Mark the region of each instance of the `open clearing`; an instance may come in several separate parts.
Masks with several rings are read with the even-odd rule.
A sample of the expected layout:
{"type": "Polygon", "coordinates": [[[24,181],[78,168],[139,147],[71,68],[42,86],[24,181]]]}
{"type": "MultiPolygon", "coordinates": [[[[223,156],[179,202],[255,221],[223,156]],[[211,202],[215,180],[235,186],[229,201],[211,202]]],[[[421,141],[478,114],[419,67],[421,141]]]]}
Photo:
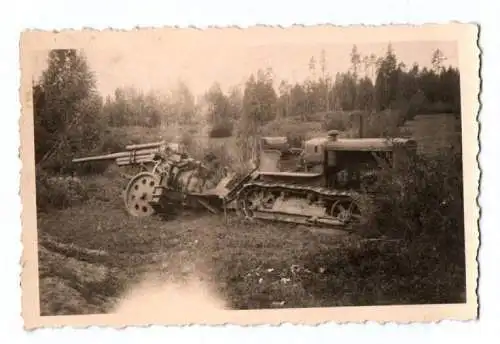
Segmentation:
{"type": "MultiPolygon", "coordinates": [[[[364,241],[357,236],[338,231],[312,230],[308,227],[265,222],[247,223],[233,216],[226,218],[206,213],[185,212],[167,220],[156,217],[139,219],[128,216],[123,208],[118,189],[109,189],[83,204],[62,210],[38,214],[38,229],[40,242],[46,237],[54,238],[57,242],[105,253],[95,262],[81,262],[86,259],[79,252],[70,257],[57,253],[47,254],[46,246],[39,245],[40,292],[42,315],[103,313],[125,308],[134,310],[137,306],[121,304],[121,298],[131,295],[148,296],[147,300],[137,301],[144,309],[159,307],[201,307],[203,302],[212,302],[230,309],[256,309],[286,307],[318,307],[405,304],[439,301],[455,302],[463,297],[460,280],[461,273],[453,270],[433,251],[407,251],[398,244],[364,241]],[[185,292],[183,296],[171,296],[171,285],[166,283],[172,283],[185,292]],[[202,281],[194,286],[196,293],[187,289],[191,280],[202,281]],[[152,281],[157,291],[142,290],[152,281]],[[162,298],[162,293],[170,294],[170,298],[162,298]],[[422,270],[421,264],[429,267],[422,270]]],[[[97,181],[104,182],[106,177],[102,176],[97,181]]]]}
{"type": "MultiPolygon", "coordinates": [[[[51,237],[58,242],[105,253],[96,261],[79,264],[83,257],[68,258],[68,254],[52,253],[40,246],[40,291],[42,314],[53,315],[111,312],[120,306],[120,299],[131,293],[140,293],[143,283],[152,279],[160,282],[169,281],[179,285],[192,279],[203,280],[201,290],[211,290],[220,305],[233,309],[401,304],[428,302],[455,302],[464,298],[460,279],[463,273],[452,269],[434,252],[414,252],[390,243],[368,246],[357,236],[334,230],[316,230],[310,227],[264,222],[246,223],[230,214],[226,222],[223,217],[204,213],[185,212],[167,220],[156,217],[140,219],[130,217],[123,208],[121,192],[126,183],[114,168],[101,174],[81,178],[91,198],[82,204],[38,214],[38,228],[39,238],[51,237]],[[75,277],[75,271],[81,271],[80,276],[75,277]]],[[[212,145],[234,147],[234,138],[209,139],[212,145]]],[[[137,129],[137,139],[147,137],[154,138],[146,128],[137,129]]],[[[151,307],[159,307],[158,303],[172,301],[148,297],[151,307]]]]}
{"type": "MultiPolygon", "coordinates": [[[[262,223],[256,224],[244,223],[233,217],[228,217],[227,222],[221,217],[208,214],[184,213],[173,219],[163,220],[157,217],[143,219],[131,218],[119,206],[113,207],[99,202],[75,207],[39,216],[39,227],[40,237],[49,236],[63,243],[72,244],[89,249],[107,252],[107,257],[100,262],[116,274],[115,284],[116,298],[147,276],[179,282],[192,278],[200,278],[215,289],[220,298],[231,308],[265,308],[277,306],[315,306],[336,303],[331,298],[316,294],[320,285],[312,281],[326,272],[326,266],[307,257],[312,253],[333,245],[344,232],[330,233],[313,232],[304,227],[262,223]]],[[[90,307],[86,309],[75,309],[74,312],[92,312],[96,308],[83,304],[78,307],[90,307]]],[[[53,302],[47,297],[46,302],[53,302]]]]}

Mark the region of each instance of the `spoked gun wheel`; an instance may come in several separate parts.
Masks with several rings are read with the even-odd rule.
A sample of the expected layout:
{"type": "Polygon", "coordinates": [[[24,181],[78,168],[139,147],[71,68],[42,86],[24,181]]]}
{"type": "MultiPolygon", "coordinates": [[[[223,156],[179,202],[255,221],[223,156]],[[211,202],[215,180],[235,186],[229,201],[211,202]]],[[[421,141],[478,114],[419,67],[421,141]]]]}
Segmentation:
{"type": "Polygon", "coordinates": [[[144,217],[154,215],[154,208],[148,203],[152,200],[154,188],[160,178],[150,172],[142,172],[133,177],[128,184],[124,196],[125,206],[129,214],[136,217],[144,217]]]}

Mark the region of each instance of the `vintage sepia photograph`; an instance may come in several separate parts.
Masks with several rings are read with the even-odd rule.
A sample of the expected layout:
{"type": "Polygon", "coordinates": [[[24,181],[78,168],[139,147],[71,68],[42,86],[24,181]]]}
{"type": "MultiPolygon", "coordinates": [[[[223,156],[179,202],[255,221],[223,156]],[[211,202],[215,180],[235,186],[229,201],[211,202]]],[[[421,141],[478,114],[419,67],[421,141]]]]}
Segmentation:
{"type": "Polygon", "coordinates": [[[211,312],[220,312],[222,318],[243,323],[246,310],[281,322],[289,319],[280,312],[313,312],[333,310],[323,321],[473,319],[476,315],[478,211],[477,122],[479,83],[479,55],[475,25],[443,24],[426,26],[249,28],[199,29],[142,29],[127,31],[99,31],[25,32],[21,38],[23,116],[21,120],[23,172],[23,317],[31,317],[30,325],[69,323],[73,318],[83,325],[107,323],[107,317],[120,324],[161,321],[163,315],[177,318],[177,322],[215,322],[211,312]]]}

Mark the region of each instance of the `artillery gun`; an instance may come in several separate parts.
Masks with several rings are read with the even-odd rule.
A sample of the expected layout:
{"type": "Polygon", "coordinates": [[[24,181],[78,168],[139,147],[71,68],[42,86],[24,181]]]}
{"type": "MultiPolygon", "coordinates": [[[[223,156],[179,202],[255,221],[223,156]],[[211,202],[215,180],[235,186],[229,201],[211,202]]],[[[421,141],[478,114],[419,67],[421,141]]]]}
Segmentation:
{"type": "Polygon", "coordinates": [[[379,138],[348,139],[338,138],[338,132],[332,131],[325,137],[315,138],[304,142],[301,150],[293,149],[283,143],[283,138],[278,140],[262,139],[258,162],[255,167],[243,175],[230,172],[211,156],[202,161],[195,160],[171,145],[158,143],[129,146],[127,152],[72,160],[76,162],[115,159],[118,165],[145,164],[152,166],[131,178],[124,192],[124,203],[129,214],[138,217],[150,216],[154,214],[164,214],[179,206],[196,207],[201,206],[214,214],[234,210],[245,218],[287,222],[309,225],[345,228],[361,224],[371,210],[372,201],[376,201],[377,196],[361,192],[363,183],[372,180],[382,161],[394,166],[406,154],[416,152],[416,142],[410,139],[397,138],[390,140],[379,138]],[[296,162],[291,170],[283,171],[279,163],[290,159],[291,155],[296,162]]]}
{"type": "Polygon", "coordinates": [[[176,143],[168,143],[164,141],[130,145],[126,146],[126,151],[108,154],[78,158],[73,159],[72,163],[82,163],[102,161],[113,161],[120,167],[127,167],[132,166],[140,168],[140,172],[131,177],[124,191],[123,195],[125,208],[130,215],[137,217],[149,216],[155,213],[167,213],[170,208],[176,208],[180,205],[201,205],[212,212],[216,212],[215,208],[206,202],[213,199],[208,191],[215,188],[222,178],[226,176],[227,171],[214,161],[213,156],[207,156],[205,161],[198,161],[188,156],[183,145],[176,143]],[[196,197],[201,194],[205,197],[196,197]]]}

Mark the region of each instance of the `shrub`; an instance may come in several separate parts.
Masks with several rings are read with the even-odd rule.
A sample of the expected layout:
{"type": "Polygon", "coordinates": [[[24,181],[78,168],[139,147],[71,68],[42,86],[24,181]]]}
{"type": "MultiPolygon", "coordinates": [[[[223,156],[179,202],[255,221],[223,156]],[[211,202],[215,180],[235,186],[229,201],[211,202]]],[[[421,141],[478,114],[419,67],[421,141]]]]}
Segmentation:
{"type": "Polygon", "coordinates": [[[416,242],[426,242],[445,255],[463,260],[464,242],[462,162],[460,152],[451,149],[441,151],[440,154],[431,158],[417,155],[408,157],[394,168],[383,168],[373,190],[384,197],[377,202],[377,207],[372,224],[383,234],[400,238],[409,243],[416,242]]]}
{"type": "Polygon", "coordinates": [[[383,111],[369,114],[364,121],[363,134],[364,137],[376,137],[380,138],[389,137],[394,137],[398,136],[399,130],[399,126],[401,123],[401,110],[385,110],[383,111]]]}
{"type": "Polygon", "coordinates": [[[362,133],[363,137],[368,138],[381,138],[398,136],[401,114],[401,110],[385,110],[378,112],[364,112],[360,111],[352,112],[349,115],[348,123],[345,128],[345,136],[350,137],[360,137],[360,116],[363,122],[362,133]]]}
{"type": "Polygon", "coordinates": [[[431,158],[415,155],[403,160],[395,167],[383,166],[376,183],[371,190],[377,192],[381,196],[375,204],[375,209],[368,223],[368,231],[377,232],[378,238],[365,240],[354,239],[340,240],[338,248],[325,247],[303,258],[306,266],[311,272],[322,268],[322,277],[302,281],[309,294],[328,300],[341,300],[342,305],[449,303],[465,302],[466,288],[465,265],[465,244],[464,237],[461,154],[454,150],[442,150],[439,156],[431,158]]]}
{"type": "Polygon", "coordinates": [[[85,201],[88,199],[88,195],[83,184],[79,178],[67,176],[66,177],[60,176],[55,177],[49,175],[43,171],[40,170],[36,172],[36,193],[37,211],[46,211],[52,209],[60,209],[75,205],[85,201]]]}
{"type": "Polygon", "coordinates": [[[346,130],[346,125],[344,120],[340,118],[331,117],[327,117],[324,122],[323,124],[323,128],[327,131],[332,130],[337,130],[342,131],[346,130]]]}
{"type": "Polygon", "coordinates": [[[323,119],[323,127],[325,131],[332,130],[346,131],[348,129],[358,125],[356,116],[366,114],[362,111],[335,111],[333,112],[326,112],[323,119]]]}
{"type": "Polygon", "coordinates": [[[362,240],[349,238],[340,240],[336,248],[323,248],[313,254],[307,254],[304,258],[305,267],[311,271],[317,271],[321,268],[323,272],[320,277],[309,274],[302,282],[309,293],[326,300],[339,300],[342,306],[357,305],[409,304],[442,303],[456,303],[465,301],[465,264],[450,264],[449,260],[443,258],[440,252],[435,250],[432,245],[425,241],[408,242],[404,241],[378,240],[362,240]]]}
{"type": "Polygon", "coordinates": [[[423,107],[422,112],[424,114],[438,114],[449,113],[453,113],[457,112],[456,106],[455,105],[451,103],[447,103],[440,101],[433,103],[428,103],[423,107]]]}
{"type": "MultiPolygon", "coordinates": [[[[390,253],[383,246],[386,240],[376,241],[369,254],[366,247],[359,250],[363,263],[364,269],[381,269],[370,278],[378,281],[379,286],[373,290],[383,291],[387,295],[403,295],[405,300],[391,300],[395,302],[463,302],[465,297],[465,256],[462,160],[460,151],[453,148],[440,150],[438,155],[432,157],[415,155],[410,155],[392,168],[384,165],[372,190],[380,196],[375,204],[375,208],[369,221],[369,231],[392,240],[398,240],[390,253]]],[[[356,270],[353,274],[363,273],[356,270]]]]}
{"type": "Polygon", "coordinates": [[[223,126],[217,126],[212,128],[209,133],[209,137],[214,138],[220,138],[231,137],[232,135],[232,128],[226,125],[221,125],[223,126]]]}
{"type": "Polygon", "coordinates": [[[81,176],[87,175],[89,176],[94,175],[98,175],[103,173],[111,166],[116,162],[113,161],[92,161],[94,162],[89,162],[81,163],[77,165],[74,166],[72,170],[78,175],[81,176]]]}

